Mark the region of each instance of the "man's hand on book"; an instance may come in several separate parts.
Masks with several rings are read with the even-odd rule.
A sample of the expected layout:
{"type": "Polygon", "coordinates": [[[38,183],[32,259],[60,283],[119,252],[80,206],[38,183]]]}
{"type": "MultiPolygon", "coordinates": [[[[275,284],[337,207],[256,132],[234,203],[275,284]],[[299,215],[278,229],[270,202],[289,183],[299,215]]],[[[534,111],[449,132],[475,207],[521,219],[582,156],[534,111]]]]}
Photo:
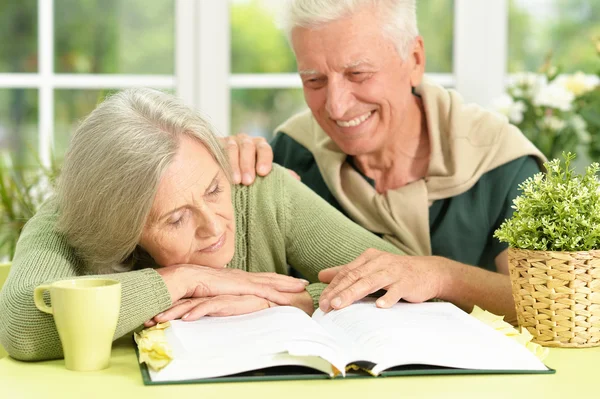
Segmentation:
{"type": "Polygon", "coordinates": [[[370,248],[355,260],[349,264],[324,270],[319,273],[319,280],[330,284],[322,293],[319,301],[320,309],[325,312],[335,309],[341,309],[379,290],[383,289],[388,292],[376,301],[377,307],[386,308],[391,307],[401,299],[411,302],[423,302],[438,296],[442,278],[442,271],[432,257],[402,256],[380,251],[370,248]]]}

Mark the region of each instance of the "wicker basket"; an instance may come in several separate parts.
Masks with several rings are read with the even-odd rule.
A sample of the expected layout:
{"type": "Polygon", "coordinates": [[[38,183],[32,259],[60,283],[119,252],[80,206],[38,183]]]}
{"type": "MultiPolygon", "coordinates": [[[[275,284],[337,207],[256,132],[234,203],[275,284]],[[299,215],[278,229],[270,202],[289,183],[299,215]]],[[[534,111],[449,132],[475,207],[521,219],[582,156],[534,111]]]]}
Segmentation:
{"type": "Polygon", "coordinates": [[[527,328],[533,336],[534,342],[551,347],[585,347],[600,346],[600,250],[573,252],[534,251],[509,248],[509,269],[519,326],[527,328]]]}

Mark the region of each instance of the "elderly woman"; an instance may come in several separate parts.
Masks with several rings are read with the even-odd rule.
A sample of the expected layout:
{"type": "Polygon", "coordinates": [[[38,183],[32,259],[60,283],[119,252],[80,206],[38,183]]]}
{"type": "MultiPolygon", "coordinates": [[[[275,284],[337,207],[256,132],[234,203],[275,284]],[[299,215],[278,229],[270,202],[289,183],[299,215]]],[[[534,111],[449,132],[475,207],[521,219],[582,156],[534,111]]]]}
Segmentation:
{"type": "Polygon", "coordinates": [[[25,360],[38,360],[62,357],[62,349],[52,317],[35,309],[32,290],[40,284],[83,275],[106,275],[122,282],[122,306],[115,339],[140,326],[178,318],[194,320],[205,315],[230,315],[246,313],[277,305],[294,305],[311,314],[324,287],[316,278],[320,270],[352,261],[370,247],[398,253],[396,248],[353,223],[280,168],[250,187],[230,185],[227,160],[210,125],[197,113],[170,95],[147,88],[121,92],[105,100],[81,123],[72,140],[57,187],[57,192],[28,223],[21,235],[10,275],[0,296],[0,342],[12,357],[25,360]],[[314,283],[285,276],[289,264],[314,283]]]}

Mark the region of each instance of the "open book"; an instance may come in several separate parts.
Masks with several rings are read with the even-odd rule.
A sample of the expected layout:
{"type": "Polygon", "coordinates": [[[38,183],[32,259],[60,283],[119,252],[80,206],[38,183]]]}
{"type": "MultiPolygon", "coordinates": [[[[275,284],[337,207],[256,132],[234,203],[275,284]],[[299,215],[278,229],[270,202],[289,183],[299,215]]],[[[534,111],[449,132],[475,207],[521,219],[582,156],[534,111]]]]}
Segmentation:
{"type": "Polygon", "coordinates": [[[418,374],[503,373],[553,373],[525,347],[500,333],[449,303],[431,302],[418,304],[400,303],[389,309],[378,309],[370,298],[346,308],[325,314],[318,309],[312,318],[294,307],[276,307],[246,315],[227,317],[206,317],[194,322],[173,321],[165,332],[172,349],[173,359],[165,368],[157,372],[142,368],[146,383],[188,382],[225,377],[227,381],[243,380],[259,375],[272,379],[330,377],[347,375],[347,369],[359,368],[373,375],[418,374]]]}

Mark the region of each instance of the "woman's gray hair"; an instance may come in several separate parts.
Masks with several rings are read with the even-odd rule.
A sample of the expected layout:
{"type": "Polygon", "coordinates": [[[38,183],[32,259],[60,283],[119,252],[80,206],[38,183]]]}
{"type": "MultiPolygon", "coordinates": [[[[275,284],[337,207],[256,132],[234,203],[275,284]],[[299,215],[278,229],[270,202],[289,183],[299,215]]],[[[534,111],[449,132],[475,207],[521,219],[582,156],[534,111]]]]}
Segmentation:
{"type": "Polygon", "coordinates": [[[372,7],[377,10],[381,19],[383,33],[396,44],[397,51],[404,60],[408,57],[413,41],[418,35],[415,0],[289,0],[281,19],[281,25],[291,43],[291,31],[298,26],[311,29],[316,29],[328,23],[348,17],[367,7],[372,7]]]}
{"type": "Polygon", "coordinates": [[[85,261],[87,274],[98,274],[131,270],[138,256],[148,260],[144,251],[137,247],[146,220],[150,212],[161,177],[176,155],[182,136],[193,137],[205,146],[229,178],[230,170],[226,155],[219,143],[215,130],[200,113],[190,108],[173,96],[156,90],[140,88],[122,91],[109,97],[82,121],[72,138],[57,185],[57,199],[59,208],[58,227],[81,258],[85,261]]]}

